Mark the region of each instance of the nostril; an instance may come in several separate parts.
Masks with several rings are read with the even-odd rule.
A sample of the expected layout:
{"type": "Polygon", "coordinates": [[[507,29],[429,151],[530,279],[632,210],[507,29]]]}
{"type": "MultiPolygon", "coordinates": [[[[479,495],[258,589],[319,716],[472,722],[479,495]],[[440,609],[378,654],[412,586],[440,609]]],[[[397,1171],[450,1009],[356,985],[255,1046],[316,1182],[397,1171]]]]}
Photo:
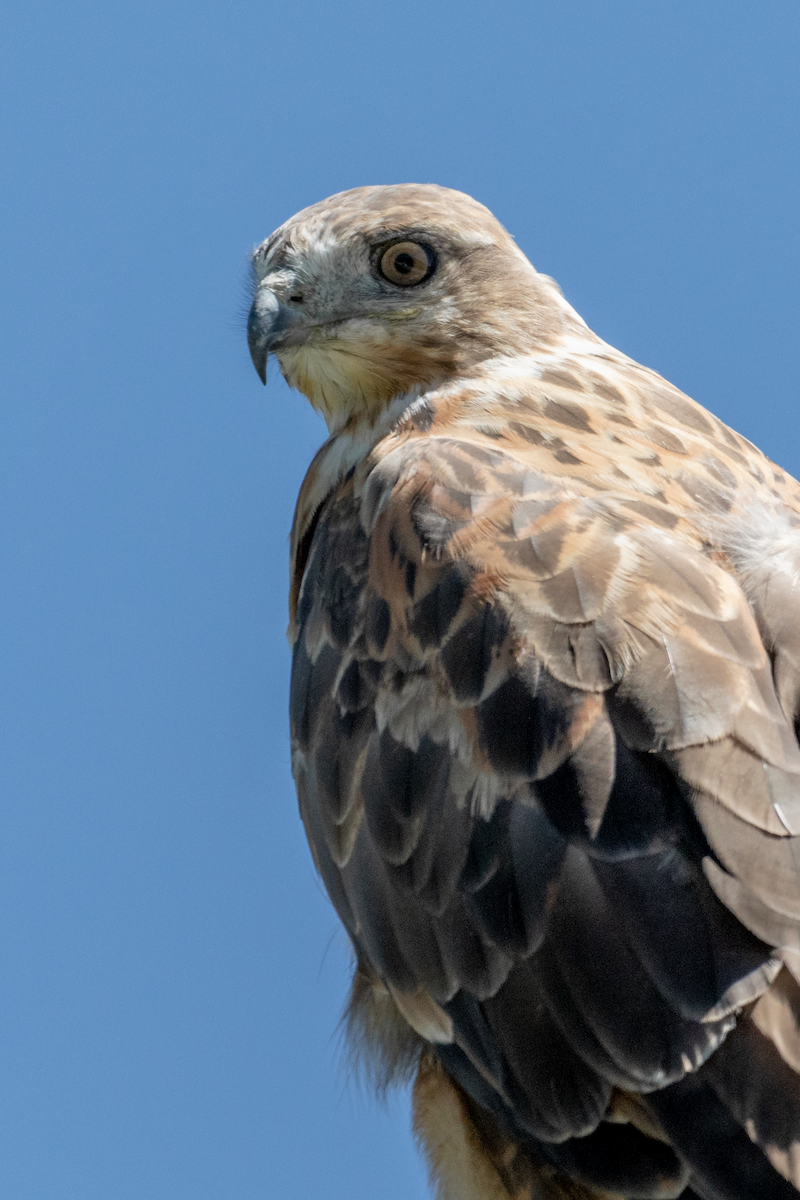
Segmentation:
{"type": "Polygon", "coordinates": [[[299,304],[303,303],[303,295],[300,293],[289,297],[289,302],[299,304]]]}

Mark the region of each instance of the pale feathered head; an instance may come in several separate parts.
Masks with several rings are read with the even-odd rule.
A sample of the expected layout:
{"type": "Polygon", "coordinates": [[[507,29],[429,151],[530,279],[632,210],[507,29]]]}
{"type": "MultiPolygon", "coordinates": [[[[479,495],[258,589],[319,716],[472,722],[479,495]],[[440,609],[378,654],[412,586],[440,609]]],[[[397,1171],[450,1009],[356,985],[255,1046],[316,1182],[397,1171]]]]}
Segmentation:
{"type": "Polygon", "coordinates": [[[303,392],[324,415],[331,429],[340,429],[350,420],[374,420],[395,396],[420,394],[497,355],[524,353],[561,333],[568,310],[549,278],[538,274],[507,232],[485,207],[463,193],[432,185],[405,184],[359,188],[343,192],[299,212],[267,239],[253,256],[254,297],[248,323],[248,337],[253,363],[264,381],[268,354],[274,353],[289,384],[303,392]]]}

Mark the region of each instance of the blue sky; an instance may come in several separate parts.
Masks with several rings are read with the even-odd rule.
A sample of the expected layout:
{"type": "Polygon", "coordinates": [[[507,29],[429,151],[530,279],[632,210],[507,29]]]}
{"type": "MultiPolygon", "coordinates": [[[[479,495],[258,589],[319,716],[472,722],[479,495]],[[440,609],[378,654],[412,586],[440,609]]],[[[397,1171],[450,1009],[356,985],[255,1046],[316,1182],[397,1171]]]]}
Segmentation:
{"type": "Polygon", "coordinates": [[[0,419],[0,1194],[20,1200],[207,1200],[423,1200],[428,1191],[407,1130],[407,1097],[374,1108],[340,1066],[336,1028],[347,975],[347,947],[315,876],[296,811],[287,757],[287,538],[296,491],[324,429],[304,401],[273,374],[264,392],[247,357],[242,313],[248,251],[297,209],[340,189],[373,182],[432,181],[467,190],[490,207],[599,333],[689,392],[799,474],[800,168],[800,9],[795,0],[662,0],[343,3],[150,0],[134,3],[6,1],[0,47],[2,397],[0,419]]]}

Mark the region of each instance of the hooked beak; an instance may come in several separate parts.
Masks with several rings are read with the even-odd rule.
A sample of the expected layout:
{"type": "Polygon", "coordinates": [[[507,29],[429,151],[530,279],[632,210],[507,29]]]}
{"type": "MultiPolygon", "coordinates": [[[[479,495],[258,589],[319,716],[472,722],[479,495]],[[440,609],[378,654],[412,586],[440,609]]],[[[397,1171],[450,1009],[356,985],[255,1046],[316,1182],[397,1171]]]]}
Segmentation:
{"type": "Polygon", "coordinates": [[[267,361],[269,353],[281,342],[286,342],[289,330],[303,319],[297,310],[283,303],[274,292],[262,284],[258,289],[249,314],[247,327],[248,343],[252,361],[263,384],[267,383],[267,361]]]}

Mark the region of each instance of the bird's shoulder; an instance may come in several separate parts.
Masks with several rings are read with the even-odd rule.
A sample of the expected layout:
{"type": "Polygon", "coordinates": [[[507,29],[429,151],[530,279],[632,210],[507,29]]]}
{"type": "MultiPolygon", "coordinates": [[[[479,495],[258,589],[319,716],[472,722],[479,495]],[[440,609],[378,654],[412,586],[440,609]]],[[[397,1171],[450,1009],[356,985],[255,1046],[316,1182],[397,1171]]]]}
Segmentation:
{"type": "MultiPolygon", "coordinates": [[[[721,518],[755,499],[800,513],[800,484],[750,442],[650,368],[646,368],[591,335],[584,338],[571,337],[536,355],[492,359],[470,378],[455,381],[422,398],[396,428],[396,433],[432,437],[451,434],[489,443],[552,477],[563,488],[569,486],[587,495],[603,490],[665,507],[676,517],[721,518]]],[[[392,444],[391,436],[383,442],[383,454],[392,444]]]]}

